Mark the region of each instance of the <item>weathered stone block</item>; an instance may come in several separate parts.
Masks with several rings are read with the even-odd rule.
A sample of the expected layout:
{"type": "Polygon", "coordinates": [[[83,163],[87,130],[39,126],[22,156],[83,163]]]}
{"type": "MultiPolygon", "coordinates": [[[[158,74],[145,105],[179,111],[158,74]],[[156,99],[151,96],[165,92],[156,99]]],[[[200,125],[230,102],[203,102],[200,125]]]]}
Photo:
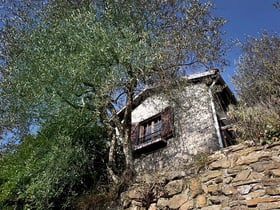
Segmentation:
{"type": "Polygon", "coordinates": [[[267,158],[271,157],[271,153],[266,151],[258,151],[258,152],[250,154],[246,156],[243,156],[239,157],[236,163],[236,165],[242,165],[246,164],[246,165],[257,162],[259,159],[263,158],[267,158]]]}
{"type": "Polygon", "coordinates": [[[165,198],[159,198],[157,202],[157,207],[162,208],[163,208],[167,207],[169,203],[169,199],[165,198]]]}
{"type": "Polygon", "coordinates": [[[164,190],[167,196],[169,197],[179,193],[182,192],[184,185],[182,178],[181,180],[177,180],[169,182],[164,188],[164,190]]]}
{"type": "Polygon", "coordinates": [[[278,169],[280,168],[280,164],[279,162],[269,161],[261,161],[253,164],[251,164],[251,167],[254,171],[259,172],[267,171],[273,169],[278,169]]]}
{"type": "Polygon", "coordinates": [[[229,201],[229,206],[232,207],[239,207],[245,205],[246,205],[246,201],[245,200],[241,200],[237,199],[238,200],[234,200],[230,202],[229,201]]]}
{"type": "Polygon", "coordinates": [[[224,158],[220,160],[218,160],[214,162],[209,165],[209,169],[221,169],[230,167],[231,164],[230,161],[225,158],[224,158]]]}
{"type": "Polygon", "coordinates": [[[194,199],[190,200],[183,204],[179,209],[180,210],[187,210],[195,208],[194,207],[194,200],[192,200],[194,199]]]}
{"type": "Polygon", "coordinates": [[[171,198],[170,199],[168,203],[168,206],[172,209],[178,209],[180,207],[190,199],[189,195],[185,194],[178,194],[180,195],[175,195],[171,198]]]}
{"type": "Polygon", "coordinates": [[[271,187],[266,188],[266,193],[269,195],[280,195],[280,187],[275,186],[271,186],[271,187]]]}
{"type": "Polygon", "coordinates": [[[222,209],[222,206],[220,205],[211,205],[213,206],[209,206],[201,208],[201,210],[218,210],[222,209]]]}
{"type": "Polygon", "coordinates": [[[189,195],[183,193],[183,194],[174,195],[173,197],[168,199],[166,198],[162,198],[158,199],[157,206],[159,208],[163,208],[168,207],[172,209],[177,209],[181,207],[182,205],[188,201],[190,197],[189,196],[189,195]]]}
{"type": "Polygon", "coordinates": [[[207,186],[207,192],[211,194],[212,195],[216,195],[220,194],[221,189],[221,185],[219,184],[213,184],[215,185],[211,185],[207,186]]]}
{"type": "Polygon", "coordinates": [[[265,186],[279,186],[280,184],[280,178],[264,178],[266,179],[262,179],[262,184],[265,186]]]}
{"type": "Polygon", "coordinates": [[[248,178],[248,180],[257,179],[261,179],[265,176],[263,174],[253,171],[252,171],[248,178]]]}
{"type": "Polygon", "coordinates": [[[230,156],[234,158],[234,157],[238,157],[239,159],[239,157],[247,155],[255,151],[258,151],[263,149],[263,147],[258,147],[260,146],[254,147],[252,147],[244,148],[244,145],[240,144],[237,146],[241,148],[240,151],[235,152],[230,155],[230,156]]]}
{"type": "Polygon", "coordinates": [[[280,197],[260,197],[262,198],[257,198],[251,199],[246,201],[247,206],[255,206],[259,204],[260,203],[267,203],[276,202],[280,201],[280,197]]]}
{"type": "Polygon", "coordinates": [[[223,194],[228,195],[236,194],[238,192],[236,188],[230,185],[227,185],[223,187],[222,190],[223,194]]]}
{"type": "Polygon", "coordinates": [[[227,177],[223,179],[223,182],[226,184],[232,183],[230,182],[234,179],[231,177],[227,177]]]}
{"type": "Polygon", "coordinates": [[[157,210],[157,208],[156,203],[152,203],[149,207],[148,210],[157,210]]]}
{"type": "Polygon", "coordinates": [[[207,173],[205,173],[205,174],[201,176],[201,180],[202,182],[206,182],[217,177],[222,175],[223,173],[223,171],[219,170],[221,171],[207,171],[207,173]]]}
{"type": "Polygon", "coordinates": [[[212,203],[210,204],[218,204],[225,203],[230,199],[226,196],[223,195],[219,196],[212,196],[207,199],[212,203]]]}
{"type": "Polygon", "coordinates": [[[128,192],[127,194],[128,198],[135,200],[138,200],[143,198],[143,192],[139,189],[133,189],[129,191],[128,192]]]}
{"type": "Polygon", "coordinates": [[[196,199],[196,207],[199,208],[205,207],[207,203],[207,199],[206,199],[205,195],[198,195],[196,199]]]}
{"type": "Polygon", "coordinates": [[[280,177],[280,169],[275,169],[270,171],[272,175],[279,177],[280,177]]]}
{"type": "Polygon", "coordinates": [[[264,196],[266,192],[264,191],[266,190],[260,190],[252,192],[251,191],[248,195],[248,198],[251,199],[260,197],[264,196]]]}
{"type": "Polygon", "coordinates": [[[257,206],[258,209],[265,210],[270,210],[274,209],[272,210],[276,209],[275,210],[280,208],[280,202],[273,202],[269,203],[259,203],[257,206]]]}
{"type": "Polygon", "coordinates": [[[235,178],[234,177],[233,182],[242,181],[246,180],[249,176],[251,173],[251,171],[249,170],[245,170],[240,172],[239,172],[235,178]]]}
{"type": "Polygon", "coordinates": [[[237,186],[246,185],[250,184],[259,183],[261,182],[261,179],[254,179],[250,180],[246,180],[237,182],[233,182],[232,185],[236,187],[237,186]]]}
{"type": "Polygon", "coordinates": [[[191,178],[189,185],[191,196],[194,197],[203,192],[201,183],[199,179],[195,178],[193,178],[192,180],[191,178]]]}
{"type": "Polygon", "coordinates": [[[237,187],[237,190],[240,194],[245,195],[249,193],[252,188],[250,185],[245,185],[237,187]]]}

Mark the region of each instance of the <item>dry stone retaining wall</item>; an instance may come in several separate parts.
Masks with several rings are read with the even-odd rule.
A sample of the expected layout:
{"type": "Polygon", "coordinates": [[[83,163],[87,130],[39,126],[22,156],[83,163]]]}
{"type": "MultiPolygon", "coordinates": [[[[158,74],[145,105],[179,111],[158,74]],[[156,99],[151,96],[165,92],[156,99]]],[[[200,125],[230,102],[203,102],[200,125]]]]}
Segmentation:
{"type": "Polygon", "coordinates": [[[121,195],[122,205],[122,209],[133,210],[184,210],[193,209],[212,210],[251,209],[280,209],[280,141],[271,145],[261,146],[250,146],[244,143],[227,148],[207,157],[202,155],[191,165],[183,166],[180,168],[170,168],[163,171],[152,171],[146,172],[138,176],[136,180],[129,190],[121,195]]]}

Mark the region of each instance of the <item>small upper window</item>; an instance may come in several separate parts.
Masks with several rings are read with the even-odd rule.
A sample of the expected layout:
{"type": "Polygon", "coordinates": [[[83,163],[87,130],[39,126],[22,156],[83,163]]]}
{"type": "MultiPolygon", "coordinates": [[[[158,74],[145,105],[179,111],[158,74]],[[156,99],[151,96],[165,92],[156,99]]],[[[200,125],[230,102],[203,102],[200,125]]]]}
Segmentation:
{"type": "Polygon", "coordinates": [[[135,124],[133,128],[132,129],[132,134],[131,138],[134,145],[135,150],[137,150],[147,148],[153,146],[156,150],[156,144],[157,144],[161,143],[160,145],[164,145],[162,143],[166,143],[167,139],[173,136],[174,130],[174,126],[173,113],[171,108],[169,106],[160,113],[139,123],[135,124]]]}
{"type": "Polygon", "coordinates": [[[161,116],[158,116],[146,122],[140,124],[139,136],[138,141],[137,143],[139,144],[154,140],[161,137],[162,124],[161,120],[161,116]]]}

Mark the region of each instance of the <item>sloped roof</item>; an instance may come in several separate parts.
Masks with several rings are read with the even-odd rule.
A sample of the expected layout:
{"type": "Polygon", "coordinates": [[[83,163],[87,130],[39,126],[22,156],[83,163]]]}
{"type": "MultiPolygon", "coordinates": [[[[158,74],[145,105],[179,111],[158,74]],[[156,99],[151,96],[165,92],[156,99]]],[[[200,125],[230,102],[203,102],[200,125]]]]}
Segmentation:
{"type": "MultiPolygon", "coordinates": [[[[186,76],[181,77],[184,78],[192,82],[198,83],[196,82],[201,82],[205,79],[208,78],[212,80],[217,79],[216,84],[221,85],[222,85],[224,89],[223,90],[228,96],[228,97],[232,99],[232,103],[236,104],[236,99],[234,95],[227,85],[226,84],[222,77],[221,78],[220,71],[217,69],[212,69],[205,71],[201,72],[197,72],[186,76]]],[[[156,87],[148,87],[144,89],[141,92],[135,96],[132,103],[132,109],[136,108],[139,104],[140,104],[147,98],[155,93],[159,89],[156,87]]],[[[123,116],[125,110],[124,106],[121,110],[119,110],[117,114],[121,117],[123,116]]]]}

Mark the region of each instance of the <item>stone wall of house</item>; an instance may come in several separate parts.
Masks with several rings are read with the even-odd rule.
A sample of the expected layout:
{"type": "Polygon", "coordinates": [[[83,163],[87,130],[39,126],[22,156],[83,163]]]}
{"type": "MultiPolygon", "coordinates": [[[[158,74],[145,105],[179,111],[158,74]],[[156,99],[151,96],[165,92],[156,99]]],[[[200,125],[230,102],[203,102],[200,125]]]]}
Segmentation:
{"type": "Polygon", "coordinates": [[[190,161],[192,156],[202,152],[210,152],[219,149],[218,141],[214,124],[213,115],[211,107],[210,98],[207,85],[203,83],[198,83],[188,87],[183,91],[179,91],[174,94],[172,99],[173,103],[169,103],[164,97],[156,96],[152,96],[143,101],[140,105],[133,110],[132,115],[132,123],[137,123],[142,121],[159,113],[168,106],[172,106],[174,111],[175,130],[175,134],[173,138],[168,139],[166,146],[150,153],[143,154],[135,160],[135,166],[137,171],[152,169],[159,169],[164,168],[170,165],[180,165],[189,161],[190,161]]]}
{"type": "Polygon", "coordinates": [[[237,145],[218,151],[212,155],[208,156],[199,155],[192,164],[178,168],[172,167],[157,171],[147,171],[137,177],[135,182],[129,189],[121,195],[122,205],[121,209],[132,210],[184,210],[193,209],[212,210],[259,209],[263,210],[270,209],[280,209],[280,141],[273,144],[264,146],[251,146],[245,143],[237,145]]]}

